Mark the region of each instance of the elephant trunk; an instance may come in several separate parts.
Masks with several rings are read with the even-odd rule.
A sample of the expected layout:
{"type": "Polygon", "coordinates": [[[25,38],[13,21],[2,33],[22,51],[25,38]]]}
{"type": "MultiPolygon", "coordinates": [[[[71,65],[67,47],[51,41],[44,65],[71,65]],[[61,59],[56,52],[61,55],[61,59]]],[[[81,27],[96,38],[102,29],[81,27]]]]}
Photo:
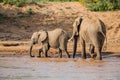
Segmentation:
{"type": "Polygon", "coordinates": [[[33,44],[31,43],[29,51],[30,57],[34,57],[34,55],[32,55],[32,50],[33,44]]]}
{"type": "Polygon", "coordinates": [[[77,48],[77,42],[78,38],[77,40],[78,36],[74,36],[73,45],[73,58],[75,58],[75,56],[77,48]]]}

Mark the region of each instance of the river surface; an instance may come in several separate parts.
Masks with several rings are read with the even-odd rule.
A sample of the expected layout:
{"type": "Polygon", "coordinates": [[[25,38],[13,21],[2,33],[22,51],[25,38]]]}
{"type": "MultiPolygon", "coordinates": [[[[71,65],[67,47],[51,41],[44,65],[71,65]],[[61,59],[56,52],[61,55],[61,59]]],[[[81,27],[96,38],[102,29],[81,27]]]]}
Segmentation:
{"type": "Polygon", "coordinates": [[[0,56],[0,80],[120,80],[120,57],[104,57],[102,61],[98,61],[91,59],[82,60],[81,58],[72,59],[72,58],[37,58],[30,58],[30,57],[26,55],[24,56],[15,56],[17,57],[9,56],[0,56]]]}

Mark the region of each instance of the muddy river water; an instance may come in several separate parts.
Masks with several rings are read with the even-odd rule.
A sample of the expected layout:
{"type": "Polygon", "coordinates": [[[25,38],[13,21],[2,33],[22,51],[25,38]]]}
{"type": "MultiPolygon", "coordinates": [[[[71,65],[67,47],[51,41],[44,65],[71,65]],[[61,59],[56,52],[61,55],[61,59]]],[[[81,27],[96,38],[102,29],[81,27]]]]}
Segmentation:
{"type": "Polygon", "coordinates": [[[30,57],[26,55],[24,56],[15,56],[17,57],[10,56],[12,57],[6,56],[0,56],[0,80],[120,80],[120,58],[118,57],[104,57],[102,61],[98,61],[91,59],[83,60],[80,58],[72,59],[71,57],[70,59],[66,58],[61,58],[63,59],[57,58],[30,58],[30,57]]]}

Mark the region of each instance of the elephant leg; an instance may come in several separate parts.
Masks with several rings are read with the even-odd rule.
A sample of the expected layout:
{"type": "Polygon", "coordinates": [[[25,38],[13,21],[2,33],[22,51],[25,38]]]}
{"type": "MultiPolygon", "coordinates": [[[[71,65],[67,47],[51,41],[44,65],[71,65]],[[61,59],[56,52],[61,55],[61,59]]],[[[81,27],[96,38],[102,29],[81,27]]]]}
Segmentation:
{"type": "Polygon", "coordinates": [[[95,54],[94,55],[95,46],[92,44],[90,44],[90,50],[89,48],[91,58],[94,58],[95,54]]]}
{"type": "Polygon", "coordinates": [[[74,35],[74,39],[73,48],[73,58],[75,58],[75,56],[77,48],[77,41],[78,39],[77,38],[79,37],[75,36],[74,35]]]}
{"type": "Polygon", "coordinates": [[[99,43],[97,48],[96,49],[97,53],[96,60],[102,60],[102,53],[101,53],[104,41],[104,39],[102,39],[97,42],[99,43]]]}
{"type": "Polygon", "coordinates": [[[103,37],[100,41],[100,51],[102,51],[102,49],[104,42],[105,39],[103,37]]]}
{"type": "Polygon", "coordinates": [[[47,43],[46,42],[43,46],[43,52],[45,55],[45,57],[48,57],[48,51],[50,48],[49,44],[47,43]]]}
{"type": "Polygon", "coordinates": [[[43,50],[44,55],[45,53],[45,57],[48,57],[47,51],[48,53],[48,51],[49,50],[44,47],[43,50]]]}
{"type": "Polygon", "coordinates": [[[43,48],[41,48],[40,50],[39,48],[38,55],[37,57],[41,57],[41,53],[43,52],[43,48]]]}
{"type": "Polygon", "coordinates": [[[62,51],[59,47],[59,57],[62,58],[62,51]]]}
{"type": "Polygon", "coordinates": [[[97,39],[99,38],[94,38],[94,42],[93,40],[95,47],[95,49],[97,54],[95,58],[97,60],[102,60],[101,50],[101,46],[99,45],[101,45],[99,40],[97,39]]]}
{"type": "Polygon", "coordinates": [[[102,55],[99,47],[96,48],[97,53],[96,60],[102,60],[102,55]]]}
{"type": "Polygon", "coordinates": [[[45,57],[48,57],[47,50],[45,53],[45,57]]]}
{"type": "Polygon", "coordinates": [[[44,53],[45,53],[45,57],[48,57],[48,50],[45,50],[44,53]]]}
{"type": "Polygon", "coordinates": [[[65,50],[66,55],[67,53],[68,58],[70,58],[70,56],[67,50],[65,50]]]}
{"type": "Polygon", "coordinates": [[[95,48],[93,44],[90,44],[90,50],[91,54],[94,53],[94,48],[95,48]]]}
{"type": "Polygon", "coordinates": [[[86,48],[85,41],[83,39],[81,42],[82,47],[82,51],[81,55],[82,59],[86,59],[86,48]]]}

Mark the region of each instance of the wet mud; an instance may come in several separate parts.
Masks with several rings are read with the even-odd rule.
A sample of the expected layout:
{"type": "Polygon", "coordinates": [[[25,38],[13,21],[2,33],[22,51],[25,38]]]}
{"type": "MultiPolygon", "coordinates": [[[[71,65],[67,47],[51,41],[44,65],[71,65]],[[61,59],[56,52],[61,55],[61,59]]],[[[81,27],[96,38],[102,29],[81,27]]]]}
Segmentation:
{"type": "Polygon", "coordinates": [[[118,57],[112,57],[114,56],[109,57],[103,56],[103,60],[101,61],[94,60],[89,58],[85,60],[83,60],[80,58],[74,58],[76,59],[70,58],[31,58],[27,55],[18,56],[5,56],[1,55],[0,58],[0,80],[120,80],[120,58],[118,57]]]}

